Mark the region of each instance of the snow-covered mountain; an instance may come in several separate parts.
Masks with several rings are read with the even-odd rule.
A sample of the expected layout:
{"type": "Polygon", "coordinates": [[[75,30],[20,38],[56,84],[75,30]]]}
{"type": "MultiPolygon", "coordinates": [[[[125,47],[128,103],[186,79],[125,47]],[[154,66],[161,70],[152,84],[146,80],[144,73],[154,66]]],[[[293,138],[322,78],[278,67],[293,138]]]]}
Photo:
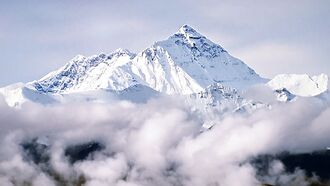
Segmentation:
{"type": "Polygon", "coordinates": [[[27,84],[33,89],[46,93],[68,93],[104,89],[120,91],[134,85],[139,84],[147,86],[157,91],[168,94],[190,94],[200,92],[208,86],[214,83],[220,83],[237,88],[242,88],[255,83],[263,82],[263,79],[250,68],[240,60],[233,57],[225,50],[221,46],[214,43],[185,24],[179,31],[165,40],[156,42],[150,47],[141,52],[136,55],[127,50],[119,49],[109,55],[103,54],[87,57],[79,55],[74,58],[63,67],[49,74],[37,81],[32,82],[27,84]]]}
{"type": "Polygon", "coordinates": [[[319,76],[311,77],[307,75],[280,75],[269,81],[261,77],[252,69],[240,60],[230,55],[223,47],[214,43],[188,25],[183,25],[178,31],[166,39],[155,43],[141,52],[136,54],[124,49],[118,49],[110,54],[101,54],[88,57],[78,55],[62,67],[48,74],[41,79],[24,84],[20,83],[1,88],[0,92],[10,106],[18,106],[26,101],[31,101],[46,104],[59,103],[72,100],[79,101],[83,100],[92,101],[107,101],[113,98],[128,100],[136,102],[142,102],[161,94],[180,96],[185,97],[191,106],[202,110],[213,108],[220,112],[231,111],[236,112],[247,111],[267,106],[267,104],[243,98],[241,92],[256,84],[264,84],[274,90],[274,95],[281,101],[290,101],[297,96],[314,96],[322,93],[327,90],[328,77],[323,74],[319,76]]]}

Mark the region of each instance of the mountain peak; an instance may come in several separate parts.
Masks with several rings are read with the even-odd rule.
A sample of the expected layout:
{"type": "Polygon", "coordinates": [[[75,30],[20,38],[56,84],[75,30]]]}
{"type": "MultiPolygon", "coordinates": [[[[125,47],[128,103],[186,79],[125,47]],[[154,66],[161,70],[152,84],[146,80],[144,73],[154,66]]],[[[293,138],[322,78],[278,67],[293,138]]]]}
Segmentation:
{"type": "Polygon", "coordinates": [[[203,37],[205,37],[199,33],[193,28],[190,26],[186,24],[184,24],[184,25],[180,27],[179,32],[179,33],[184,35],[187,38],[193,38],[197,39],[203,37]]]}
{"type": "Polygon", "coordinates": [[[76,55],[73,59],[72,57],[71,61],[84,61],[82,60],[86,59],[86,57],[80,54],[76,55]]]}
{"type": "Polygon", "coordinates": [[[133,53],[127,49],[119,48],[117,49],[112,53],[111,52],[110,56],[122,57],[120,56],[130,56],[128,57],[133,58],[137,55],[134,53],[133,53]]]}
{"type": "Polygon", "coordinates": [[[126,54],[130,54],[133,52],[131,52],[127,49],[123,48],[119,48],[117,49],[112,53],[121,53],[126,54]]]}

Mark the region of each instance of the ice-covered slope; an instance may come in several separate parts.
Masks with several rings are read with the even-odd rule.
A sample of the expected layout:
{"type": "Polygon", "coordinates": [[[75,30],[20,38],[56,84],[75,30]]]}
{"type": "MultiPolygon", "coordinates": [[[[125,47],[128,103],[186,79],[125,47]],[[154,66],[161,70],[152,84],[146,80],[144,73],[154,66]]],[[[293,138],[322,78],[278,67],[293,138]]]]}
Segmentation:
{"type": "Polygon", "coordinates": [[[116,91],[120,91],[138,84],[147,86],[157,91],[168,94],[176,94],[185,95],[200,92],[213,83],[220,83],[240,89],[256,83],[265,81],[250,68],[240,60],[233,57],[219,45],[212,42],[197,32],[191,27],[185,25],[180,28],[178,32],[171,36],[166,40],[157,42],[148,48],[136,55],[126,50],[120,49],[109,55],[102,54],[89,57],[77,56],[62,68],[47,75],[40,80],[29,83],[29,86],[33,87],[37,90],[46,93],[67,93],[88,91],[102,89],[106,89],[116,91]]]}
{"type": "Polygon", "coordinates": [[[324,92],[328,89],[328,76],[324,74],[321,74],[317,76],[312,76],[312,77],[306,74],[282,74],[277,76],[267,83],[268,86],[275,90],[280,90],[284,88],[291,93],[298,96],[302,96],[306,97],[319,95],[320,94],[324,92]]]}

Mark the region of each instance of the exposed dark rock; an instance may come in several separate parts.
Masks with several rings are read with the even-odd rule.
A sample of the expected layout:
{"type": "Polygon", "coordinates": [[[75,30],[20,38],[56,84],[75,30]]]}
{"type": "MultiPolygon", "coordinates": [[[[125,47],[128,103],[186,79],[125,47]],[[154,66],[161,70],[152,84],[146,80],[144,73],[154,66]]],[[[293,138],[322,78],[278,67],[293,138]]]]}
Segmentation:
{"type": "Polygon", "coordinates": [[[260,177],[267,176],[270,165],[274,160],[278,160],[282,162],[285,167],[285,171],[288,173],[293,173],[298,168],[305,171],[307,178],[305,179],[311,178],[315,175],[319,177],[320,182],[310,184],[312,185],[329,185],[330,177],[330,151],[317,151],[309,153],[292,154],[287,152],[281,153],[277,155],[260,155],[256,157],[251,160],[251,164],[257,169],[257,173],[260,177]]]}
{"type": "Polygon", "coordinates": [[[64,154],[69,160],[71,164],[75,163],[75,162],[84,160],[88,158],[89,156],[93,155],[94,152],[100,151],[104,149],[104,145],[98,142],[93,141],[91,142],[81,144],[68,146],[65,150],[64,154]]]}
{"type": "Polygon", "coordinates": [[[42,164],[48,163],[48,162],[50,158],[49,152],[49,148],[48,146],[44,144],[38,143],[37,138],[34,138],[33,140],[22,143],[21,145],[23,149],[24,157],[27,161],[31,161],[37,165],[42,164]]]}

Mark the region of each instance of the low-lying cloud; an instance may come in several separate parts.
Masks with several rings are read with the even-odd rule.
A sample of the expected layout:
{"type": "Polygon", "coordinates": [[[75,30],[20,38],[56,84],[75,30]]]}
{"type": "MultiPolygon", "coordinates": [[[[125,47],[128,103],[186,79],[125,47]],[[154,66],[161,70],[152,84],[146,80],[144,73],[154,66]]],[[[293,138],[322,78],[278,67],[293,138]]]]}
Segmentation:
{"type": "Polygon", "coordinates": [[[14,109],[7,106],[4,101],[0,101],[0,181],[1,185],[19,185],[30,184],[39,186],[46,185],[78,185],[99,186],[103,185],[126,186],[203,186],[208,185],[213,186],[222,185],[227,186],[243,185],[254,186],[266,182],[270,184],[291,185],[307,185],[309,181],[304,178],[304,171],[298,170],[292,174],[285,172],[285,168],[281,162],[275,160],[268,171],[267,177],[261,177],[250,161],[254,157],[264,154],[277,154],[285,151],[293,153],[308,152],[325,149],[330,145],[330,126],[328,122],[330,118],[330,109],[328,104],[317,98],[300,98],[296,101],[288,104],[281,103],[273,105],[271,109],[259,110],[248,116],[233,115],[213,122],[217,124],[209,130],[201,132],[201,123],[197,116],[190,112],[189,108],[173,98],[157,98],[142,105],[124,101],[117,101],[110,104],[86,103],[75,103],[60,105],[46,106],[30,103],[24,104],[21,109],[14,109]],[[86,159],[72,163],[65,154],[67,147],[91,142],[96,142],[103,145],[102,149],[96,150],[86,159]],[[39,143],[47,146],[43,152],[49,154],[49,159],[43,160],[46,164],[37,163],[28,158],[22,144],[35,140],[39,143]]]}

